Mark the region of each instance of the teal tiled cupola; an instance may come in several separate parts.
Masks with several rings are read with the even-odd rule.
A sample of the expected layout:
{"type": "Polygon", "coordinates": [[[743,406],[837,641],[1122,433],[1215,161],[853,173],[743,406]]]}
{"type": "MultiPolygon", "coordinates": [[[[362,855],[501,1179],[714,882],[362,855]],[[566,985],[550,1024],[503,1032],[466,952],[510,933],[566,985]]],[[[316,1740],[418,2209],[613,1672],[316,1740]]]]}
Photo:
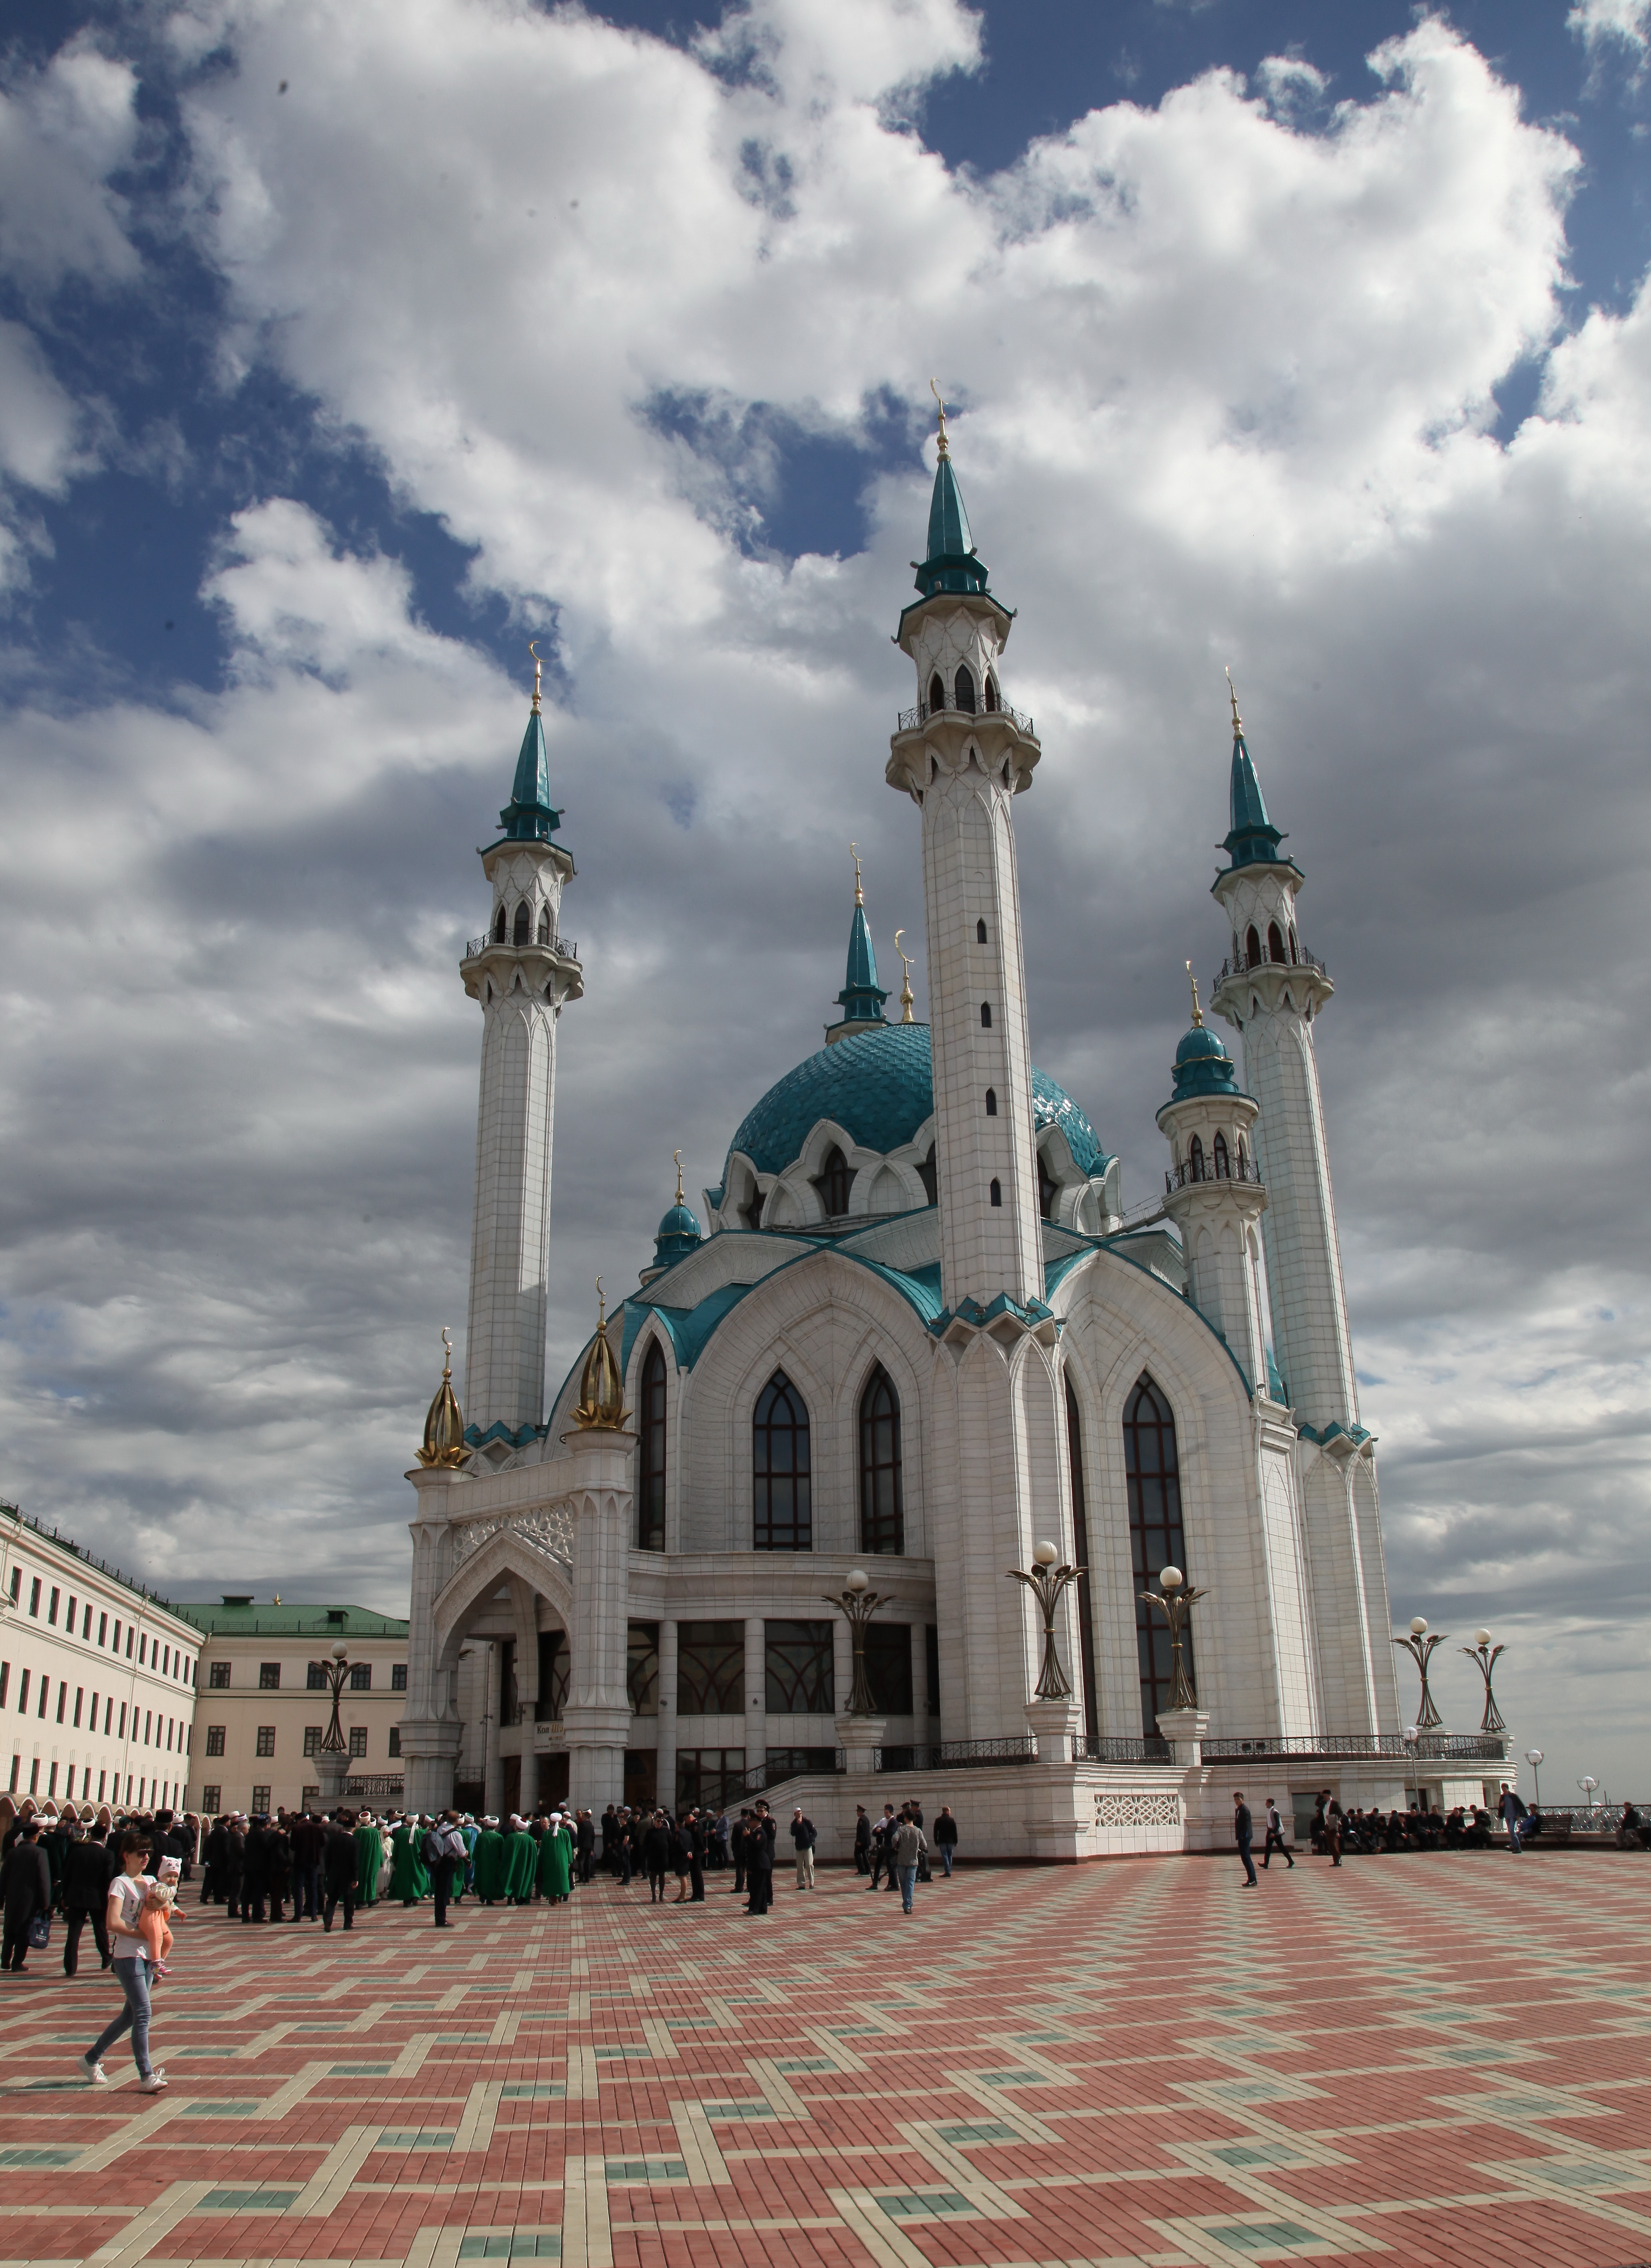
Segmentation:
{"type": "Polygon", "coordinates": [[[1222,1041],[1204,1024],[1197,983],[1189,961],[1187,968],[1192,999],[1193,1022],[1179,1043],[1176,1053],[1171,1104],[1197,1097],[1238,1095],[1244,1092],[1237,1085],[1235,1069],[1222,1041]]]}
{"type": "Polygon", "coordinates": [[[1229,694],[1232,701],[1233,745],[1230,781],[1230,828],[1223,844],[1233,869],[1256,864],[1290,864],[1281,857],[1278,846],[1284,837],[1271,822],[1256,770],[1248,750],[1229,674],[1229,694]]]}
{"type": "Polygon", "coordinates": [[[562,813],[549,804],[548,751],[542,726],[539,660],[535,654],[535,681],[530,714],[518,758],[511,801],[499,814],[503,838],[512,841],[548,841],[559,827],[562,813]]]}
{"type": "Polygon", "coordinates": [[[927,556],[917,568],[915,586],[925,600],[942,593],[984,593],[987,589],[988,570],[975,554],[966,510],[951,462],[943,409],[940,420],[938,458],[928,524],[927,556]]]}
{"type": "Polygon", "coordinates": [[[676,1187],[674,1201],[658,1225],[653,1265],[655,1269],[669,1268],[695,1251],[703,1240],[703,1231],[696,1215],[684,1202],[680,1152],[674,1153],[676,1167],[676,1187]]]}

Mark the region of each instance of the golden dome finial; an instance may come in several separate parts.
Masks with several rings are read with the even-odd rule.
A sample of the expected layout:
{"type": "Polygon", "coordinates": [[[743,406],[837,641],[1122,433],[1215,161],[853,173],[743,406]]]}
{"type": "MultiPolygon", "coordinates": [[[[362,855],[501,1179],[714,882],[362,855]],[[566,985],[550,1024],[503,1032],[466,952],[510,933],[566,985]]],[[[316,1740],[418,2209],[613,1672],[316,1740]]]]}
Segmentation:
{"type": "Polygon", "coordinates": [[[1235,741],[1242,737],[1243,732],[1242,719],[1240,716],[1230,667],[1227,666],[1226,674],[1228,685],[1232,715],[1233,733],[1235,741]]]}
{"type": "Polygon", "coordinates": [[[862,885],[861,865],[858,852],[858,846],[856,843],[851,842],[851,850],[855,869],[855,902],[857,906],[863,907],[864,902],[862,885]]]}
{"type": "Polygon", "coordinates": [[[605,1300],[598,1278],[599,1316],[596,1332],[582,1372],[579,1401],[573,1413],[576,1426],[581,1431],[598,1430],[617,1432],[623,1429],[630,1413],[623,1407],[623,1381],[606,1332],[605,1300]]]}
{"type": "Polygon", "coordinates": [[[681,1154],[680,1149],[673,1152],[676,1171],[676,1184],[674,1204],[680,1207],[684,1202],[681,1154]]]}
{"type": "Polygon", "coordinates": [[[1204,1022],[1196,977],[1193,973],[1190,959],[1185,964],[1191,992],[1193,1028],[1203,1028],[1204,1022]]]}
{"type": "Polygon", "coordinates": [[[904,954],[900,945],[904,929],[898,929],[895,933],[894,942],[896,952],[903,962],[903,987],[900,996],[903,1011],[901,1021],[903,1025],[913,1023],[912,1007],[914,997],[910,983],[911,959],[904,954]]]}
{"type": "Polygon", "coordinates": [[[946,410],[943,400],[940,395],[936,380],[931,378],[931,389],[937,402],[938,415],[938,430],[937,453],[941,459],[949,456],[949,447],[946,428],[946,410]]]}
{"type": "Polygon", "coordinates": [[[427,1468],[455,1469],[463,1464],[469,1454],[464,1440],[464,1421],[451,1383],[451,1362],[452,1343],[449,1330],[443,1327],[444,1364],[441,1383],[427,1413],[422,1446],[416,1453],[418,1464],[427,1468]]]}
{"type": "Polygon", "coordinates": [[[534,679],[532,703],[532,714],[542,714],[541,682],[542,664],[536,652],[536,640],[528,644],[528,650],[534,661],[534,679]]]}

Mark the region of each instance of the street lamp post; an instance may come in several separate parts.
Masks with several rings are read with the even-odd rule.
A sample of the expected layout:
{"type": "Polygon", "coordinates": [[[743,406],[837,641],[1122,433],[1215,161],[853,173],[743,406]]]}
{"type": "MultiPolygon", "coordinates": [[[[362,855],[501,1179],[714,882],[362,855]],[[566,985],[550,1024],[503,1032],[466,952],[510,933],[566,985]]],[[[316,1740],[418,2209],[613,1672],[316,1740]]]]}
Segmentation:
{"type": "Polygon", "coordinates": [[[1492,1634],[1487,1629],[1475,1631],[1473,1646],[1458,1649],[1477,1663],[1484,1681],[1485,1695],[1485,1710],[1480,1728],[1483,1733],[1493,1734],[1506,1730],[1506,1723],[1496,1705],[1493,1691],[1492,1680],[1494,1665],[1506,1647],[1501,1643],[1492,1646],[1492,1634]]]}
{"type": "Polygon", "coordinates": [[[868,1717],[876,1713],[876,1704],[871,1690],[866,1665],[865,1645],[866,1627],[877,1607],[887,1601],[869,1587],[869,1579],[863,1570],[854,1569],[848,1575],[844,1590],[835,1597],[824,1594],[825,1602],[838,1607],[850,1625],[852,1643],[852,1680],[847,1714],[852,1717],[868,1717]]]}
{"type": "Polygon", "coordinates": [[[1545,1752],[1537,1747],[1526,1750],[1526,1759],[1531,1766],[1535,1778],[1536,1808],[1539,1812],[1541,1808],[1540,1799],[1539,1767],[1545,1752]]]}
{"type": "Polygon", "coordinates": [[[1405,1728],[1401,1737],[1407,1751],[1411,1777],[1411,1785],[1415,1792],[1419,1809],[1422,1808],[1419,1762],[1419,1736],[1418,1727],[1413,1725],[1405,1728]]]}
{"type": "Polygon", "coordinates": [[[333,1646],[331,1661],[321,1664],[331,1696],[330,1719],[321,1743],[317,1762],[323,1810],[333,1810],[342,1800],[349,1765],[347,1743],[341,1722],[340,1699],[350,1666],[346,1644],[341,1641],[333,1646]]]}
{"type": "Polygon", "coordinates": [[[1143,1602],[1161,1610],[1168,1625],[1171,1642],[1172,1672],[1170,1711],[1197,1710],[1198,1703],[1192,1680],[1187,1673],[1183,1657],[1183,1636],[1193,1602],[1207,1594],[1195,1587],[1185,1586],[1182,1571],[1171,1565],[1160,1571],[1161,1592],[1138,1594],[1143,1602]]]}
{"type": "Polygon", "coordinates": [[[1394,1638],[1393,1643],[1410,1653],[1418,1667],[1420,1677],[1420,1703],[1417,1720],[1417,1733],[1423,1735],[1441,1727],[1442,1720],[1434,1703],[1429,1686],[1429,1664],[1433,1653],[1445,1640],[1445,1634],[1427,1635],[1428,1626],[1426,1617],[1417,1616],[1411,1622],[1409,1636],[1394,1638]]]}
{"type": "Polygon", "coordinates": [[[1034,1690],[1034,1699],[1040,1701],[1061,1701],[1070,1697],[1072,1688],[1060,1663],[1055,1638],[1054,1619],[1061,1594],[1085,1571],[1073,1565],[1056,1564],[1059,1556],[1056,1544],[1043,1541],[1033,1549],[1034,1568],[1029,1572],[1018,1569],[1007,1571],[1007,1578],[1023,1583],[1037,1600],[1043,1617],[1043,1650],[1039,1675],[1034,1690]]]}
{"type": "Polygon", "coordinates": [[[1593,1807],[1593,1793],[1600,1783],[1595,1776],[1589,1774],[1580,1777],[1576,1784],[1584,1794],[1585,1807],[1591,1810],[1593,1807]]]}

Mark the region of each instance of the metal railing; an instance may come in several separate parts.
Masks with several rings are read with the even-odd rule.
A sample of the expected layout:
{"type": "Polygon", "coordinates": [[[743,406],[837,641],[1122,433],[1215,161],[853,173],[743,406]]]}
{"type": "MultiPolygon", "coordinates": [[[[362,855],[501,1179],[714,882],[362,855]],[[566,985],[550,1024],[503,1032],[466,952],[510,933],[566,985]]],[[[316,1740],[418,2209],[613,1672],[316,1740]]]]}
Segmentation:
{"type": "Polygon", "coordinates": [[[913,708],[898,712],[897,731],[903,732],[918,729],[932,715],[947,712],[971,715],[1001,715],[1028,738],[1036,738],[1034,721],[1030,716],[1000,702],[994,708],[974,703],[964,706],[951,698],[936,706],[925,702],[913,708]]]}
{"type": "MultiPolygon", "coordinates": [[[[401,1801],[404,1797],[405,1783],[403,1776],[370,1775],[346,1780],[338,1800],[345,1807],[368,1800],[401,1801]]],[[[302,1807],[307,1808],[313,1800],[319,1801],[321,1792],[319,1786],[305,1786],[302,1791],[302,1807]]]]}
{"type": "Polygon", "coordinates": [[[475,958],[490,949],[523,950],[530,944],[541,950],[554,954],[564,960],[578,961],[578,943],[557,937],[547,940],[527,940],[522,946],[516,946],[509,938],[501,939],[485,934],[479,938],[468,940],[462,958],[466,961],[475,958]]]}
{"type": "Polygon", "coordinates": [[[1323,961],[1298,946],[1294,953],[1284,960],[1274,960],[1264,954],[1253,960],[1247,956],[1225,959],[1212,985],[1212,991],[1229,976],[1242,977],[1256,970],[1271,968],[1300,968],[1328,976],[1327,966],[1323,961]]]}
{"type": "Polygon", "coordinates": [[[1332,1734],[1292,1736],[1257,1736],[1202,1741],[1201,1754],[1205,1763],[1294,1758],[1389,1758],[1404,1762],[1506,1762],[1504,1742],[1488,1734],[1422,1734],[1413,1744],[1397,1734],[1332,1734]]]}
{"type": "MultiPolygon", "coordinates": [[[[1621,1823],[1622,1808],[1618,1802],[1604,1806],[1560,1808],[1531,1806],[1532,1811],[1541,1819],[1543,1832],[1602,1833],[1614,1836],[1621,1823]]],[[[1644,1834],[1647,1822],[1651,1822],[1651,1802],[1636,1802],[1634,1808],[1640,1814],[1641,1828],[1635,1832],[1644,1834]]]]}
{"type": "Polygon", "coordinates": [[[1165,1171],[1166,1191],[1212,1183],[1239,1182],[1258,1188],[1264,1186],[1261,1176],[1253,1161],[1245,1154],[1222,1167],[1215,1158],[1205,1158],[1200,1170],[1195,1170],[1193,1161],[1184,1161],[1165,1171]]]}
{"type": "Polygon", "coordinates": [[[1016,1765],[1037,1761],[1036,1742],[1028,1735],[993,1740],[966,1741],[937,1745],[887,1747],[872,1750],[873,1771],[930,1771],[979,1766],[1016,1765]]]}
{"type": "Polygon", "coordinates": [[[1071,1762],[1168,1764],[1174,1762],[1172,1745],[1159,1736],[1139,1737],[1077,1734],[1071,1736],[1071,1762]]]}

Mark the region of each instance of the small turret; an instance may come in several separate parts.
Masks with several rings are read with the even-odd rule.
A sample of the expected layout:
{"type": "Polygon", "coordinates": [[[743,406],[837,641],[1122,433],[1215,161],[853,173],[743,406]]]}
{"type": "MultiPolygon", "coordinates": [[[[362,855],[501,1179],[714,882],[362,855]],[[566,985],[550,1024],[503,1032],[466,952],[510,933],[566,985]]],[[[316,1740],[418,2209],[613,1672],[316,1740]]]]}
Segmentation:
{"type": "Polygon", "coordinates": [[[416,1454],[420,1466],[456,1470],[470,1454],[464,1439],[464,1421],[451,1381],[451,1336],[443,1329],[444,1366],[440,1386],[427,1411],[422,1445],[416,1454]]]}
{"type": "Polygon", "coordinates": [[[543,730],[542,707],[542,662],[531,644],[534,663],[534,683],[530,714],[519,754],[510,803],[500,812],[499,821],[503,839],[514,842],[548,842],[559,827],[562,813],[549,804],[548,751],[543,730]]]}
{"type": "Polygon", "coordinates": [[[659,1223],[652,1274],[674,1265],[697,1249],[703,1239],[702,1226],[692,1211],[684,1203],[680,1150],[673,1153],[676,1167],[676,1185],[674,1201],[659,1223]]]}
{"type": "Polygon", "coordinates": [[[865,911],[860,865],[856,844],[850,845],[855,865],[855,902],[851,930],[844,989],[836,997],[843,1011],[842,1019],[826,1028],[827,1045],[872,1027],[886,1024],[883,1010],[888,993],[878,984],[875,958],[865,911]]]}
{"type": "Polygon", "coordinates": [[[606,1332],[605,1301],[598,1278],[600,1321],[582,1371],[579,1400],[572,1414],[579,1431],[621,1431],[631,1413],[623,1408],[623,1382],[606,1332]]]}

